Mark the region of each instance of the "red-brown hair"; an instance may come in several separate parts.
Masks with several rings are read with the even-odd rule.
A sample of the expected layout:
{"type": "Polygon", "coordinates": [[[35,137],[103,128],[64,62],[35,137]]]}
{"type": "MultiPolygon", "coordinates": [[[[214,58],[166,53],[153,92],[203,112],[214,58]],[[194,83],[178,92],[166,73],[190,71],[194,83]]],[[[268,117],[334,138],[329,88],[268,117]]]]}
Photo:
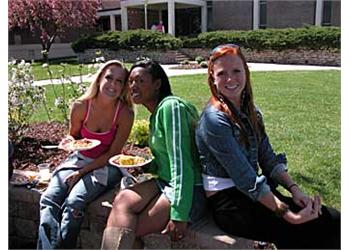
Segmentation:
{"type": "MultiPolygon", "coordinates": [[[[242,93],[241,100],[241,110],[245,112],[248,116],[252,124],[255,133],[259,139],[260,135],[258,121],[255,109],[253,98],[252,88],[250,78],[250,72],[246,60],[241,51],[239,47],[235,45],[227,44],[229,45],[221,45],[213,49],[209,58],[208,67],[208,82],[211,93],[210,103],[219,110],[227,114],[234,123],[238,123],[242,127],[243,124],[230,108],[232,104],[224,98],[218,92],[216,87],[214,83],[214,76],[213,67],[216,60],[221,57],[225,55],[229,55],[238,56],[242,61],[245,71],[246,78],[246,82],[245,87],[242,93]]],[[[246,141],[247,137],[243,139],[246,141]]]]}

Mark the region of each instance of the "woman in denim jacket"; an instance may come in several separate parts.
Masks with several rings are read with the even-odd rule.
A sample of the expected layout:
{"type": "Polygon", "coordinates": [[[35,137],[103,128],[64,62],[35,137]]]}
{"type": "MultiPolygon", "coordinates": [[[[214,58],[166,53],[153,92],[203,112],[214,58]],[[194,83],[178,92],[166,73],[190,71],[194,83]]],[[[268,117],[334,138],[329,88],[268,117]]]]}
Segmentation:
{"type": "Polygon", "coordinates": [[[337,210],[323,206],[319,196],[310,197],[303,193],[298,186],[287,173],[287,161],[284,154],[275,155],[265,131],[261,113],[254,105],[249,70],[245,59],[238,46],[231,44],[219,46],[213,50],[209,58],[208,73],[208,82],[211,92],[211,97],[201,116],[196,132],[196,141],[201,160],[203,182],[207,197],[213,213],[214,219],[218,226],[227,233],[256,240],[272,242],[279,248],[340,248],[340,214],[337,210]],[[275,189],[279,183],[291,193],[292,197],[285,197],[275,189]],[[258,175],[258,165],[263,173],[258,175]]]}

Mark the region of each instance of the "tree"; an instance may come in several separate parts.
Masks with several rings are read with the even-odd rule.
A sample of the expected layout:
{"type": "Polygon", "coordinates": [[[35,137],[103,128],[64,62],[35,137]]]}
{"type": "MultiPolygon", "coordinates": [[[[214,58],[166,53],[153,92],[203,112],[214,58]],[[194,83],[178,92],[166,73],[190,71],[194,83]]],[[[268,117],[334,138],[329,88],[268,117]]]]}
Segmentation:
{"type": "Polygon", "coordinates": [[[9,0],[8,5],[8,14],[9,30],[16,28],[28,28],[31,32],[39,37],[42,46],[43,58],[46,62],[51,46],[58,35],[62,35],[69,29],[85,27],[91,27],[96,23],[97,17],[97,10],[100,5],[100,0],[9,0]]]}

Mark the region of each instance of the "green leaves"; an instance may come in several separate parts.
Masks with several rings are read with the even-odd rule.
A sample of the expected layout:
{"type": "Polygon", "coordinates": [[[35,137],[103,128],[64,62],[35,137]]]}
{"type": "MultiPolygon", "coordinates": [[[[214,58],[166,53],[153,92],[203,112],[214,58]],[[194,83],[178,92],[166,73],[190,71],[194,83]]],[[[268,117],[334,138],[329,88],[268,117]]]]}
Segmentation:
{"type": "Polygon", "coordinates": [[[111,31],[103,33],[98,33],[88,36],[83,37],[78,40],[72,44],[72,49],[76,52],[82,52],[86,49],[97,48],[104,48],[113,50],[124,49],[130,50],[149,49],[176,49],[182,47],[183,44],[181,40],[170,35],[158,32],[148,31],[150,30],[137,29],[139,30],[132,30],[124,32],[118,31],[111,31]]]}
{"type": "Polygon", "coordinates": [[[237,44],[247,49],[261,50],[268,49],[276,50],[295,49],[302,49],[300,48],[317,50],[324,49],[340,49],[340,28],[336,27],[313,27],[308,26],[303,28],[269,29],[242,31],[237,30],[235,31],[219,31],[202,33],[196,38],[185,38],[183,43],[186,48],[212,48],[220,44],[231,43],[237,44]]]}
{"type": "Polygon", "coordinates": [[[32,116],[33,112],[38,106],[45,97],[45,89],[41,87],[34,86],[34,77],[32,71],[32,67],[30,63],[26,63],[23,59],[21,62],[17,64],[13,61],[9,63],[8,96],[8,127],[9,133],[14,138],[20,139],[24,129],[28,126],[31,115],[32,116]]]}
{"type": "Polygon", "coordinates": [[[128,140],[129,143],[137,145],[142,147],[147,146],[148,146],[149,130],[149,122],[146,120],[136,120],[133,125],[131,133],[128,140]]]}

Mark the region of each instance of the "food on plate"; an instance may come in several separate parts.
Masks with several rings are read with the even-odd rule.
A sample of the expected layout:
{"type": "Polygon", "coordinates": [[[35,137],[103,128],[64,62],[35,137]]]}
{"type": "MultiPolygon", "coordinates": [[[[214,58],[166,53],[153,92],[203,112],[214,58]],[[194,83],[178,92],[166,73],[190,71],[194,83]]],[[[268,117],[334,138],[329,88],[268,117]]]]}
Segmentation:
{"type": "Polygon", "coordinates": [[[89,140],[85,138],[82,139],[78,140],[76,140],[71,142],[71,147],[75,149],[87,148],[91,146],[92,146],[92,141],[89,140]]]}
{"type": "Polygon", "coordinates": [[[125,155],[121,155],[113,161],[116,162],[114,163],[121,165],[137,165],[145,162],[147,160],[143,158],[138,156],[125,155]]]}
{"type": "Polygon", "coordinates": [[[25,175],[17,173],[13,173],[10,183],[11,181],[11,184],[16,185],[24,185],[30,183],[30,179],[25,175]]]}
{"type": "Polygon", "coordinates": [[[75,140],[65,139],[67,138],[63,139],[58,147],[65,150],[71,151],[75,151],[75,150],[79,151],[92,149],[93,148],[97,146],[101,143],[99,140],[90,139],[82,138],[84,139],[75,140]]]}

